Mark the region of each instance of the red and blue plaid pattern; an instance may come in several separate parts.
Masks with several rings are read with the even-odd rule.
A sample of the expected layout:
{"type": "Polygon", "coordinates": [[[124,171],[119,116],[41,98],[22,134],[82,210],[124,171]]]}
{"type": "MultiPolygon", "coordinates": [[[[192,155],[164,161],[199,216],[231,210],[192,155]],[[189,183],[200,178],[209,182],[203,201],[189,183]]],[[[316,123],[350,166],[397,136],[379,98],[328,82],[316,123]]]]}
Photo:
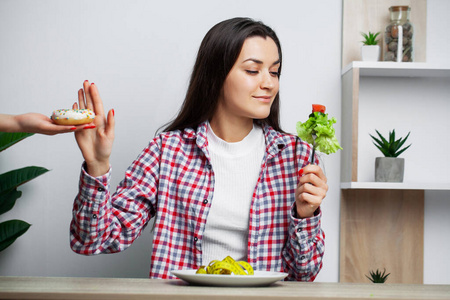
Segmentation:
{"type": "MultiPolygon", "coordinates": [[[[191,129],[162,133],[152,140],[127,170],[124,178],[113,195],[109,193],[110,173],[95,179],[82,170],[79,193],[75,199],[70,234],[72,251],[87,255],[118,252],[127,248],[140,234],[151,218],[156,217],[154,230],[152,260],[150,278],[174,278],[169,271],[177,269],[197,269],[202,263],[202,238],[214,191],[214,172],[210,163],[206,136],[207,124],[203,123],[195,130],[191,129]]],[[[313,218],[295,219],[295,192],[298,182],[298,170],[308,164],[311,147],[294,136],[279,133],[267,125],[264,129],[266,144],[266,151],[262,164],[261,172],[254,191],[250,211],[248,246],[248,261],[255,270],[270,271],[281,271],[289,273],[287,280],[313,281],[321,269],[324,250],[324,234],[321,228],[321,212],[319,208],[313,218]]]]}

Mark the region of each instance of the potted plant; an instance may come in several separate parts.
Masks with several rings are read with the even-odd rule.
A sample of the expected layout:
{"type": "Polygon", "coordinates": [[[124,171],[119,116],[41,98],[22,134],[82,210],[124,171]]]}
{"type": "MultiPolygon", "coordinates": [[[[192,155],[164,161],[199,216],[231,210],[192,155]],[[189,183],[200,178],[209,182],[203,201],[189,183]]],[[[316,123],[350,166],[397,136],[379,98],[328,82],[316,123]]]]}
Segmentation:
{"type": "Polygon", "coordinates": [[[362,32],[361,34],[364,38],[363,42],[362,40],[363,45],[361,47],[361,56],[363,61],[379,61],[380,55],[380,47],[378,44],[378,40],[376,39],[380,33],[381,32],[373,33],[369,31],[368,34],[362,32]]]}
{"type": "Polygon", "coordinates": [[[376,283],[384,283],[387,279],[387,278],[390,274],[391,273],[385,274],[386,272],[385,268],[382,274],[377,268],[376,272],[372,271],[369,272],[370,276],[370,277],[366,275],[366,276],[371,282],[376,283]]]}
{"type": "MultiPolygon", "coordinates": [[[[30,166],[0,174],[0,215],[5,213],[13,208],[17,199],[23,195],[21,191],[17,190],[17,187],[49,171],[45,168],[33,166],[30,166]]],[[[27,222],[20,220],[9,220],[7,221],[0,222],[0,252],[10,246],[16,239],[27,231],[30,226],[27,222]]],[[[34,134],[28,133],[8,133],[0,132],[0,152],[20,141],[34,134]]]]}
{"type": "Polygon", "coordinates": [[[400,138],[396,140],[395,134],[395,130],[389,131],[389,139],[384,138],[376,129],[379,139],[371,135],[374,145],[383,153],[384,157],[377,157],[375,163],[375,182],[403,182],[404,168],[404,159],[397,157],[409,148],[411,144],[403,148],[402,147],[406,141],[410,134],[409,132],[405,138],[400,138]]]}

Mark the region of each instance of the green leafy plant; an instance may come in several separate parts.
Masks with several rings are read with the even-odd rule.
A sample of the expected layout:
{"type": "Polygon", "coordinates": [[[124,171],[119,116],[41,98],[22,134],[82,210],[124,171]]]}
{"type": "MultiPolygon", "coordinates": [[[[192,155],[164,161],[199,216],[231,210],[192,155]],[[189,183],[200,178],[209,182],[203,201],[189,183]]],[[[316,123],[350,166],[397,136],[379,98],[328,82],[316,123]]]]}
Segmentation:
{"type": "Polygon", "coordinates": [[[387,279],[387,278],[390,274],[391,273],[386,274],[386,272],[385,268],[382,274],[377,268],[376,272],[372,271],[369,272],[370,276],[365,275],[368,279],[374,283],[384,283],[387,279]]]}
{"type": "Polygon", "coordinates": [[[410,131],[405,138],[400,138],[396,140],[395,134],[395,130],[389,131],[389,140],[385,139],[376,129],[377,135],[378,133],[379,139],[369,134],[373,140],[373,144],[382,152],[385,157],[397,157],[401,154],[411,146],[411,144],[401,149],[402,145],[403,146],[410,134],[410,131]]]}
{"type": "MultiPolygon", "coordinates": [[[[12,209],[15,204],[17,199],[21,197],[22,192],[16,189],[21,185],[49,171],[45,168],[34,166],[30,166],[0,174],[0,215],[1,215],[12,209]]],[[[0,223],[0,251],[2,251],[11,245],[15,240],[26,232],[31,225],[24,221],[20,220],[9,220],[0,223]]],[[[0,152],[10,147],[20,141],[34,134],[28,133],[8,133],[0,132],[0,152]]]]}
{"type": "Polygon", "coordinates": [[[325,113],[326,107],[319,104],[312,104],[313,109],[307,121],[303,122],[299,121],[296,125],[297,135],[303,140],[313,145],[313,153],[310,159],[314,159],[314,154],[316,149],[321,152],[327,154],[334,153],[342,149],[335,135],[335,130],[333,126],[336,122],[336,118],[333,117],[329,118],[327,113],[325,113]]]}
{"type": "Polygon", "coordinates": [[[373,33],[369,31],[368,34],[361,32],[361,34],[364,38],[365,39],[361,42],[365,45],[376,45],[378,44],[378,40],[376,40],[376,39],[380,33],[381,32],[373,33]]]}

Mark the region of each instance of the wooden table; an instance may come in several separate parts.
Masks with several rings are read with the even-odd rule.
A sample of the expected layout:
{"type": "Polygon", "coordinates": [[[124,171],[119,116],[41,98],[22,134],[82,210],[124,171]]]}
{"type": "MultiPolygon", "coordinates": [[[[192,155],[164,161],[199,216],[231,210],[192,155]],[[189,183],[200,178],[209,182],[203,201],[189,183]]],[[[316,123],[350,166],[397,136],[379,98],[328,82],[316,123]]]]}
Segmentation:
{"type": "Polygon", "coordinates": [[[384,284],[326,283],[278,282],[270,286],[264,287],[241,288],[219,287],[191,286],[180,280],[131,279],[109,278],[25,277],[0,277],[0,299],[98,299],[175,299],[179,300],[188,299],[206,299],[210,300],[223,299],[262,299],[266,300],[273,299],[346,299],[450,299],[450,285],[419,285],[397,284],[384,284]]]}

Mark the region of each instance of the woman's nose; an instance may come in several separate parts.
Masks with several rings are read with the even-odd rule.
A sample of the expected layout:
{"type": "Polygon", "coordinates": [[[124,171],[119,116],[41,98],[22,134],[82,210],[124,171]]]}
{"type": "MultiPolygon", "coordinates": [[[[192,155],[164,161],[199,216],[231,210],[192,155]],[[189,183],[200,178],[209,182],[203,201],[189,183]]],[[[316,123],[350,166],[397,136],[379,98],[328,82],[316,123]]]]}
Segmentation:
{"type": "Polygon", "coordinates": [[[275,85],[275,81],[279,79],[275,77],[269,72],[264,72],[263,75],[261,83],[261,88],[270,89],[272,89],[275,85]]]}

